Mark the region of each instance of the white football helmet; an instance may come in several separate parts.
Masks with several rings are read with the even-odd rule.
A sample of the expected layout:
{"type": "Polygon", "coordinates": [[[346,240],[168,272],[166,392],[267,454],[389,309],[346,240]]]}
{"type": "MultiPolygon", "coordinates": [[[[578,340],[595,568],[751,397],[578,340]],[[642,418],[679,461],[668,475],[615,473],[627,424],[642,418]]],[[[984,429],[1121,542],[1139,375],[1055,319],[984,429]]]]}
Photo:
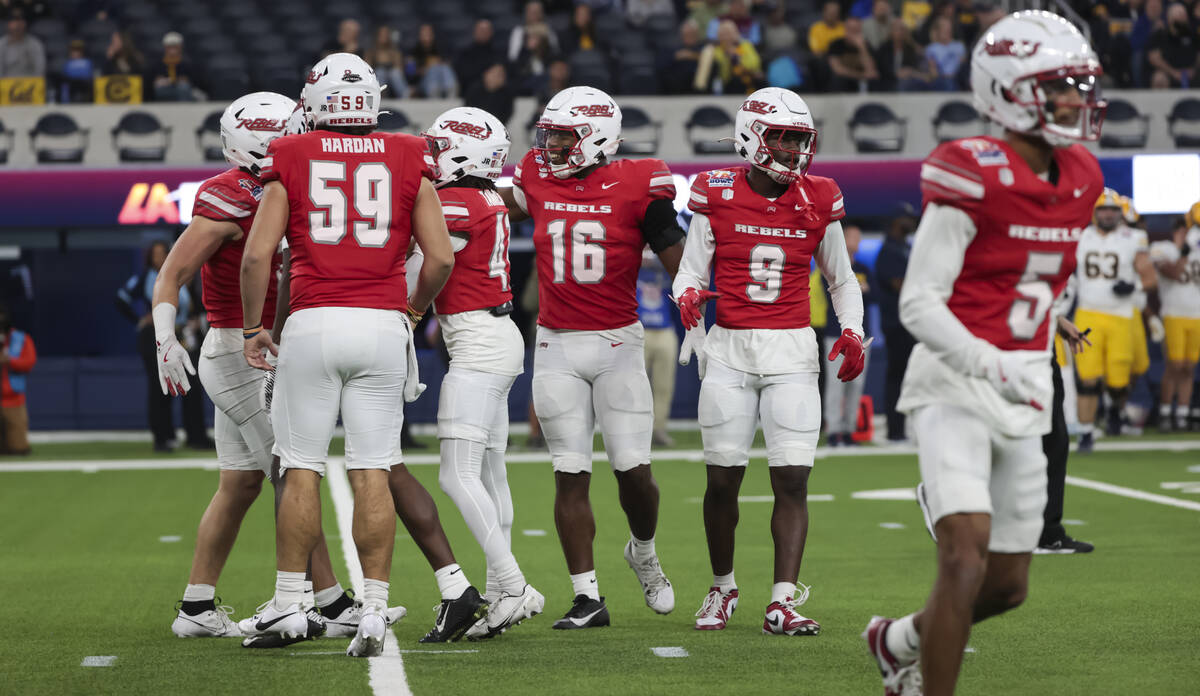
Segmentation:
{"type": "Polygon", "coordinates": [[[1039,135],[1052,145],[1063,146],[1082,140],[1097,140],[1107,103],[1100,98],[1099,79],[1102,69],[1097,56],[1079,30],[1063,17],[1045,10],[1014,12],[991,26],[975,45],[971,62],[971,84],[977,109],[986,117],[1013,131],[1039,135]],[[1056,123],[1054,115],[1054,101],[1072,95],[1079,100],[1078,120],[1071,124],[1056,123]]]}
{"type": "Polygon", "coordinates": [[[224,157],[232,164],[246,169],[256,176],[260,175],[261,161],[266,155],[269,143],[277,137],[284,135],[287,122],[296,105],[294,101],[283,95],[270,92],[256,92],[238,98],[227,107],[220,120],[220,132],[224,157]]]}
{"type": "Polygon", "coordinates": [[[309,129],[303,103],[303,98],[296,105],[287,121],[284,134],[289,135],[307,133],[309,129]]]}
{"type": "Polygon", "coordinates": [[[767,87],[750,94],[739,108],[735,119],[734,134],[735,148],[739,155],[779,183],[786,184],[803,177],[810,165],[816,150],[817,133],[811,112],[804,100],[792,91],[776,87],[767,87]]]}
{"type": "Polygon", "coordinates": [[[506,161],[510,145],[507,129],[500,120],[485,110],[469,107],[457,107],[440,114],[423,134],[429,145],[430,153],[435,163],[436,186],[441,186],[467,176],[476,176],[493,180],[497,180],[506,161]]]}
{"type": "Polygon", "coordinates": [[[307,78],[301,97],[309,127],[314,128],[324,125],[337,126],[377,126],[382,90],[374,71],[362,58],[350,53],[334,53],[315,64],[307,78]]]}
{"type": "Polygon", "coordinates": [[[562,90],[551,98],[536,125],[533,151],[542,171],[560,178],[566,178],[599,161],[601,157],[614,155],[619,145],[622,115],[619,106],[607,93],[591,87],[577,86],[562,90]],[[573,144],[561,145],[564,140],[569,143],[574,138],[573,144]]]}

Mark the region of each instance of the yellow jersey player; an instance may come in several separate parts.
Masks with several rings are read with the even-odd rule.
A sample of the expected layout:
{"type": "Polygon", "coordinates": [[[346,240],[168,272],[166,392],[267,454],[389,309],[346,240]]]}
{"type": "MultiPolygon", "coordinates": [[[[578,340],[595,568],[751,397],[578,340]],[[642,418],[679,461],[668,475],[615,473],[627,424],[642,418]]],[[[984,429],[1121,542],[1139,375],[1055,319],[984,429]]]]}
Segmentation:
{"type": "MultiPolygon", "coordinates": [[[[1157,241],[1150,249],[1150,256],[1161,278],[1160,294],[1166,338],[1166,363],[1162,383],[1159,420],[1160,430],[1188,429],[1188,410],[1192,397],[1193,377],[1197,363],[1200,359],[1200,254],[1194,252],[1200,244],[1200,202],[1193,205],[1183,225],[1177,225],[1172,240],[1157,241]]],[[[1200,409],[1192,409],[1192,420],[1200,419],[1200,409]]]]}
{"type": "Polygon", "coordinates": [[[1076,368],[1079,379],[1078,414],[1080,427],[1079,452],[1086,453],[1092,450],[1094,423],[1102,382],[1112,400],[1106,429],[1109,435],[1119,434],[1121,410],[1128,394],[1134,354],[1132,320],[1134,309],[1134,295],[1139,280],[1148,293],[1156,288],[1156,276],[1148,257],[1145,234],[1126,226],[1119,196],[1114,190],[1106,188],[1096,203],[1092,225],[1083,232],[1076,251],[1076,278],[1078,289],[1078,303],[1074,322],[1083,331],[1090,330],[1091,347],[1076,357],[1076,368]]]}

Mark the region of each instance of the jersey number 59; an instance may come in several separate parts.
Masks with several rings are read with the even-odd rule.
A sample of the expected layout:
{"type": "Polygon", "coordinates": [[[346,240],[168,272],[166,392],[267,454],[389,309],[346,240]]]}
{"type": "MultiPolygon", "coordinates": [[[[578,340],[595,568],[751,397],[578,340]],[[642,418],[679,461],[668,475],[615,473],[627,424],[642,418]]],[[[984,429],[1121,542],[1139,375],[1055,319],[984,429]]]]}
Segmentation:
{"type": "MultiPolygon", "coordinates": [[[[353,236],[360,247],[385,247],[390,235],[390,219],[392,206],[391,185],[391,172],[382,162],[359,163],[352,173],[353,236]]],[[[346,236],[351,206],[343,189],[329,184],[346,181],[346,163],[338,161],[311,161],[309,168],[308,194],[310,201],[318,210],[309,213],[310,238],[318,244],[336,245],[346,236]]]]}

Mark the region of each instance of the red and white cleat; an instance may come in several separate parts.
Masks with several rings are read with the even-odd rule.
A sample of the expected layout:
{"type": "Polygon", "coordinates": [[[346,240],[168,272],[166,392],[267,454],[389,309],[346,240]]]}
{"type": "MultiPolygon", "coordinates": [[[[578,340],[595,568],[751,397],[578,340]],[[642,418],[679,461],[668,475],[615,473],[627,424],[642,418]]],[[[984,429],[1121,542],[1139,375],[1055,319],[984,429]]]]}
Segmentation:
{"type": "Polygon", "coordinates": [[[820,633],[820,624],[814,620],[800,615],[795,609],[807,601],[810,587],[798,584],[802,591],[798,598],[788,598],[782,602],[775,601],[768,605],[764,619],[763,630],[764,634],[771,634],[797,636],[814,636],[820,633]]]}
{"type": "Polygon", "coordinates": [[[869,653],[874,657],[882,677],[886,696],[922,696],[922,684],[919,663],[915,660],[905,663],[900,661],[888,650],[885,638],[888,627],[893,623],[892,619],[874,616],[860,636],[866,641],[869,653]]]}
{"type": "Polygon", "coordinates": [[[723,593],[718,587],[712,586],[700,609],[696,614],[697,619],[694,627],[698,630],[721,630],[725,628],[737,605],[739,594],[736,588],[727,593],[723,593]]]}

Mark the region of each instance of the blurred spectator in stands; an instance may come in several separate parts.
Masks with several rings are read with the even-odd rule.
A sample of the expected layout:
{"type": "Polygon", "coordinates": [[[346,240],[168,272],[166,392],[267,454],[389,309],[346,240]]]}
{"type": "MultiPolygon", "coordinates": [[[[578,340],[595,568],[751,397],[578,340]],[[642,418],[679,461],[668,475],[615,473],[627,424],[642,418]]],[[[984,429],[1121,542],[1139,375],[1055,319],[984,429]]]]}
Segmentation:
{"type": "Polygon", "coordinates": [[[70,42],[67,57],[61,68],[58,78],[57,91],[57,102],[62,103],[87,103],[93,100],[93,81],[95,70],[92,61],[85,54],[85,42],[80,39],[75,39],[70,42]]]}
{"type": "Polygon", "coordinates": [[[875,0],[871,15],[863,21],[863,34],[871,51],[878,51],[890,36],[892,22],[894,18],[891,0],[875,0]]]}
{"type": "Polygon", "coordinates": [[[980,12],[982,8],[973,0],[956,0],[954,21],[955,25],[955,33],[968,49],[973,46],[981,30],[980,12]]]}
{"type": "Polygon", "coordinates": [[[507,58],[510,63],[518,62],[519,57],[528,46],[527,35],[534,31],[545,36],[548,43],[548,51],[557,54],[559,50],[558,38],[546,23],[543,4],[535,0],[526,4],[524,11],[524,23],[513,28],[509,37],[507,53],[507,58]]]}
{"type": "Polygon", "coordinates": [[[563,44],[564,53],[568,56],[578,51],[596,50],[607,54],[607,49],[597,31],[593,16],[591,7],[584,4],[575,5],[563,44]]]}
{"type": "Polygon", "coordinates": [[[762,32],[763,38],[763,53],[768,56],[772,56],[795,49],[797,42],[797,32],[787,21],[787,8],[783,2],[779,2],[772,9],[767,19],[765,27],[762,32]]]}
{"type": "MultiPolygon", "coordinates": [[[[169,243],[157,239],[145,251],[143,270],[131,277],[117,293],[116,301],[118,310],[136,325],[138,351],[141,356],[147,382],[147,412],[155,451],[168,452],[177,447],[171,397],[163,394],[158,377],[157,348],[150,304],[157,275],[169,251],[169,243]]],[[[200,449],[212,448],[211,440],[207,436],[202,408],[188,407],[192,404],[202,405],[202,389],[197,378],[193,380],[184,404],[184,423],[189,446],[200,449]]],[[[176,328],[181,331],[187,324],[192,302],[190,290],[185,286],[180,289],[176,328]]]]}
{"type": "Polygon", "coordinates": [[[494,27],[489,19],[479,19],[474,23],[471,43],[461,51],[454,63],[454,69],[460,85],[465,92],[479,82],[483,74],[491,65],[505,60],[503,53],[497,49],[494,43],[494,27]]]}
{"type": "Polygon", "coordinates": [[[890,441],[905,440],[905,417],[895,409],[910,354],[915,341],[901,323],[899,314],[898,301],[906,270],[910,251],[908,240],[916,228],[916,216],[911,206],[904,204],[900,214],[891,221],[886,237],[877,256],[875,266],[875,287],[887,355],[887,363],[885,393],[885,408],[887,416],[887,436],[890,441]]]}
{"type": "Polygon", "coordinates": [[[883,89],[889,91],[921,91],[929,89],[929,80],[925,72],[926,66],[921,48],[912,37],[908,27],[900,18],[893,18],[889,37],[876,53],[876,59],[883,89]]]}
{"type": "Polygon", "coordinates": [[[809,49],[814,55],[822,56],[827,52],[830,45],[833,41],[845,35],[845,27],[841,18],[841,8],[839,3],[833,0],[824,3],[820,21],[814,22],[810,28],[808,36],[809,49]]]}
{"type": "Polygon", "coordinates": [[[641,266],[636,285],[639,318],[644,328],[644,359],[652,390],[653,416],[652,441],[654,445],[670,447],[675,444],[668,431],[668,423],[675,386],[679,348],[679,340],[674,321],[675,310],[670,298],[671,278],[656,254],[652,253],[648,246],[643,250],[641,266]]]}
{"type": "Polygon", "coordinates": [[[707,35],[710,41],[718,39],[718,30],[721,23],[725,21],[732,21],[736,26],[741,37],[756,46],[762,43],[762,35],[761,24],[750,14],[749,0],[730,0],[728,12],[721,16],[710,20],[707,30],[707,35]]]}
{"type": "Polygon", "coordinates": [[[952,3],[947,0],[941,0],[934,4],[932,10],[920,25],[913,30],[914,39],[922,46],[927,46],[932,40],[932,30],[936,20],[943,17],[950,20],[952,35],[955,15],[955,9],[952,3]]]}
{"type": "Polygon", "coordinates": [[[357,20],[346,18],[339,23],[337,35],[324,46],[321,57],[340,52],[351,53],[360,57],[364,55],[365,49],[361,39],[361,25],[357,20]]]}
{"type": "MultiPolygon", "coordinates": [[[[856,378],[848,382],[843,382],[837,378],[837,373],[844,358],[840,356],[828,365],[824,375],[824,391],[822,397],[823,412],[828,446],[855,446],[852,436],[857,429],[858,412],[870,361],[870,349],[865,352],[866,365],[856,378]]],[[[850,257],[853,271],[859,283],[865,306],[870,289],[868,278],[869,269],[854,258],[862,238],[861,228],[853,223],[843,226],[846,248],[850,257]]],[[[842,328],[834,311],[827,311],[833,304],[829,292],[827,279],[822,279],[825,296],[826,318],[823,341],[823,355],[828,355],[841,334],[842,328]]]]}
{"type": "Polygon", "coordinates": [[[196,99],[193,89],[196,84],[195,74],[190,63],[185,59],[183,51],[183,36],[177,32],[172,31],[165,34],[162,40],[163,52],[161,60],[152,67],[148,81],[150,88],[150,93],[155,101],[192,101],[196,99]]]}
{"type": "Polygon", "coordinates": [[[526,130],[532,130],[535,126],[550,99],[556,94],[571,85],[570,72],[570,65],[562,59],[556,59],[549,64],[546,73],[546,79],[535,95],[537,106],[531,115],[530,119],[526,126],[526,130]]]}
{"type": "Polygon", "coordinates": [[[464,101],[465,105],[479,108],[489,112],[506,125],[512,116],[514,108],[515,92],[509,84],[505,67],[502,63],[498,62],[486,69],[481,80],[466,92],[464,101]]]}
{"type": "MultiPolygon", "coordinates": [[[[764,76],[761,59],[757,51],[751,42],[741,37],[736,24],[729,20],[724,20],[720,24],[716,46],[711,46],[711,63],[715,69],[716,79],[713,91],[718,94],[749,94],[763,85],[764,76]]],[[[699,69],[696,76],[700,76],[699,69]]]]}
{"type": "Polygon", "coordinates": [[[694,86],[698,63],[705,46],[699,25],[694,20],[689,18],[680,24],[678,46],[670,46],[662,50],[659,59],[659,72],[661,85],[666,94],[685,94],[697,91],[694,86]]]}
{"type": "Polygon", "coordinates": [[[109,45],[106,51],[106,59],[102,71],[106,75],[140,75],[145,69],[145,60],[143,56],[138,50],[130,34],[127,30],[113,32],[109,45]]]}
{"type": "Polygon", "coordinates": [[[728,13],[728,4],[727,0],[690,0],[687,4],[690,11],[689,18],[695,21],[699,27],[706,31],[713,19],[718,18],[728,13]]]}
{"type": "Polygon", "coordinates": [[[954,39],[952,34],[953,24],[949,18],[942,16],[936,16],[930,28],[930,43],[925,48],[925,54],[932,77],[931,85],[934,90],[943,91],[955,91],[957,87],[957,77],[966,57],[966,49],[962,42],[954,39]]]}
{"type": "Polygon", "coordinates": [[[551,41],[552,35],[548,27],[544,25],[534,27],[525,32],[524,37],[525,43],[513,64],[517,77],[518,89],[522,95],[536,94],[543,89],[547,79],[547,68],[557,56],[551,41]]]}
{"type": "Polygon", "coordinates": [[[1149,79],[1147,73],[1147,53],[1150,36],[1158,30],[1165,27],[1165,20],[1162,0],[1145,0],[1140,6],[1131,2],[1130,8],[1134,16],[1133,26],[1130,35],[1130,43],[1132,55],[1132,65],[1135,87],[1147,87],[1149,79]]]}
{"type": "Polygon", "coordinates": [[[1152,74],[1150,85],[1154,89],[1173,88],[1182,88],[1186,89],[1195,85],[1197,68],[1200,68],[1200,54],[1197,49],[1197,36],[1189,21],[1187,8],[1182,3],[1173,3],[1166,10],[1166,26],[1154,32],[1151,36],[1147,45],[1147,58],[1152,74]]]}
{"type": "MultiPolygon", "coordinates": [[[[1127,18],[1110,15],[1110,8],[1102,2],[1094,5],[1091,9],[1091,14],[1086,16],[1091,34],[1090,40],[1105,70],[1102,79],[1104,87],[1129,87],[1133,85],[1131,48],[1128,34],[1133,22],[1127,18]]],[[[1128,13],[1130,9],[1126,6],[1118,6],[1128,13]]]]}
{"type": "Polygon", "coordinates": [[[28,415],[26,407],[26,377],[36,364],[37,358],[34,342],[28,334],[11,326],[11,317],[6,306],[0,304],[0,389],[0,453],[7,455],[28,455],[31,450],[28,438],[28,415]]]}
{"type": "Polygon", "coordinates": [[[866,92],[868,83],[879,79],[880,75],[863,34],[862,20],[856,17],[848,17],[844,23],[845,34],[831,43],[827,53],[830,69],[833,76],[831,86],[833,91],[846,92],[866,92]]]}
{"type": "Polygon", "coordinates": [[[457,80],[452,67],[446,61],[437,44],[434,27],[431,23],[424,23],[419,26],[417,43],[411,52],[410,68],[409,72],[420,87],[421,94],[428,98],[447,98],[455,96],[458,88],[457,80]]]}
{"type": "Polygon", "coordinates": [[[387,87],[384,98],[406,98],[410,95],[405,72],[405,61],[403,53],[398,45],[399,33],[386,25],[381,25],[376,30],[375,40],[372,46],[364,55],[365,61],[375,70],[378,80],[387,87]]]}
{"type": "Polygon", "coordinates": [[[675,19],[675,9],[673,0],[626,0],[625,5],[626,18],[632,25],[640,28],[652,17],[659,16],[675,19]]]}
{"type": "Polygon", "coordinates": [[[27,22],[50,16],[54,13],[48,3],[42,0],[0,0],[0,19],[6,20],[15,12],[21,12],[27,22]]]}
{"type": "Polygon", "coordinates": [[[925,21],[931,13],[932,9],[930,3],[924,0],[902,0],[900,11],[900,15],[905,24],[909,27],[910,31],[914,31],[923,25],[925,21]]]}
{"type": "Polygon", "coordinates": [[[46,59],[45,48],[40,40],[27,32],[26,16],[23,10],[16,8],[9,13],[6,34],[0,38],[0,77],[44,77],[46,73],[46,59]]]}

